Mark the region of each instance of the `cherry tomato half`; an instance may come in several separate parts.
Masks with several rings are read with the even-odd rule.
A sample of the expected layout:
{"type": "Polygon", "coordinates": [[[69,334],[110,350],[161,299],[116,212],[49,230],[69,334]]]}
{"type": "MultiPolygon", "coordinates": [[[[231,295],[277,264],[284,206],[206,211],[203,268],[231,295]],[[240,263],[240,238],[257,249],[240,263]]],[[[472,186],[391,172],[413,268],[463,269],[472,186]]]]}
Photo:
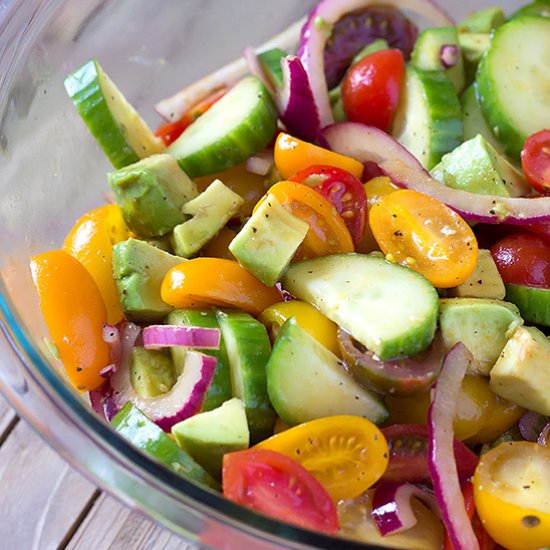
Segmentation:
{"type": "Polygon", "coordinates": [[[437,288],[447,288],[459,285],[471,275],[477,265],[478,251],[477,241],[470,227],[459,215],[444,204],[431,197],[412,190],[400,190],[382,196],[372,207],[369,212],[369,221],[373,234],[381,249],[391,260],[409,267],[422,274],[437,288]]]}
{"type": "Polygon", "coordinates": [[[525,143],[521,155],[521,161],[523,170],[526,178],[530,185],[537,191],[544,194],[550,194],[550,129],[545,129],[530,136],[525,143]]]}
{"type": "Polygon", "coordinates": [[[33,281],[39,296],[40,306],[51,337],[58,351],[60,359],[70,381],[81,392],[97,389],[105,380],[100,375],[100,371],[110,363],[110,348],[104,340],[102,327],[107,321],[107,313],[101,295],[93,278],[83,265],[65,251],[55,250],[32,257],[30,265],[33,281]]]}
{"type": "Polygon", "coordinates": [[[360,180],[352,174],[339,168],[322,165],[313,165],[292,176],[290,180],[310,186],[323,196],[334,206],[346,225],[356,247],[361,242],[365,229],[367,214],[367,198],[364,186],[360,180]]]}
{"type": "Polygon", "coordinates": [[[401,86],[403,81],[405,64],[402,52],[394,49],[388,49],[374,52],[364,57],[349,69],[342,83],[342,95],[344,107],[347,116],[350,120],[377,127],[385,131],[389,129],[392,120],[399,100],[401,86]]]}
{"type": "Polygon", "coordinates": [[[386,469],[388,462],[388,446],[382,432],[369,420],[357,416],[343,415],[313,420],[291,428],[260,443],[255,448],[268,449],[282,453],[296,460],[322,484],[335,501],[356,497],[378,481],[386,469]]]}
{"type": "Polygon", "coordinates": [[[330,496],[318,480],[296,461],[283,454],[265,449],[252,449],[225,454],[223,461],[223,492],[225,497],[237,503],[280,520],[313,530],[336,534],[339,527],[336,507],[330,496]]]}
{"type": "Polygon", "coordinates": [[[517,284],[543,288],[550,288],[550,243],[538,235],[523,233],[516,233],[502,239],[491,247],[491,253],[501,276],[505,284],[517,284]]]}

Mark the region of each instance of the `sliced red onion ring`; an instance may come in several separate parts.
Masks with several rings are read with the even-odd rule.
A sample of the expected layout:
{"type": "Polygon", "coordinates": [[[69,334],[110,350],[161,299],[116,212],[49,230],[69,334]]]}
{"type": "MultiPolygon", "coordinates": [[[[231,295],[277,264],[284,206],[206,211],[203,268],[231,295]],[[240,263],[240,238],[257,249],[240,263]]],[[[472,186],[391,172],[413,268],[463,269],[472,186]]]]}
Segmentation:
{"type": "Polygon", "coordinates": [[[258,57],[254,48],[248,47],[243,50],[243,57],[250,73],[258,78],[265,86],[272,95],[275,95],[276,91],[271,81],[268,77],[258,57]]]}
{"type": "Polygon", "coordinates": [[[417,498],[434,512],[439,515],[439,511],[434,497],[426,491],[412,484],[406,483],[389,483],[381,483],[376,489],[373,496],[372,507],[372,515],[378,529],[383,536],[395,534],[411,528],[417,523],[417,519],[411,507],[411,500],[413,496],[417,498]]]}
{"type": "Polygon", "coordinates": [[[260,153],[252,156],[247,159],[246,164],[246,168],[248,172],[256,174],[262,176],[266,176],[269,172],[273,166],[273,156],[272,152],[268,152],[270,153],[264,155],[260,153]]]}
{"type": "Polygon", "coordinates": [[[115,369],[120,362],[122,353],[122,347],[120,331],[118,327],[111,325],[107,324],[103,324],[103,339],[110,347],[110,357],[115,369]]]}
{"type": "Polygon", "coordinates": [[[414,12],[436,25],[445,26],[454,24],[449,16],[436,5],[429,0],[322,0],[310,13],[301,33],[300,42],[298,52],[308,76],[319,114],[322,128],[334,122],[328,96],[328,92],[324,69],[324,49],[332,31],[332,26],[348,13],[373,5],[401,8],[414,12]]]}
{"type": "Polygon", "coordinates": [[[461,54],[460,49],[457,45],[443,45],[440,49],[440,60],[444,68],[448,69],[456,65],[459,59],[461,54]]]}
{"type": "Polygon", "coordinates": [[[216,328],[209,328],[185,326],[167,325],[151,325],[143,329],[143,344],[146,349],[157,349],[166,347],[183,346],[191,348],[208,349],[219,349],[220,341],[220,330],[216,328]]]}
{"type": "Polygon", "coordinates": [[[540,445],[548,447],[548,443],[550,432],[550,422],[548,422],[544,427],[541,432],[536,442],[540,445]]]}
{"type": "MultiPolygon", "coordinates": [[[[170,123],[180,119],[192,106],[222,86],[232,86],[246,74],[248,70],[247,62],[242,57],[234,61],[186,87],[171,97],[162,100],[155,105],[155,111],[164,119],[170,123]]],[[[299,39],[300,31],[306,19],[302,18],[283,32],[277,35],[258,48],[261,51],[277,47],[287,51],[294,51],[299,39]]]]}
{"type": "Polygon", "coordinates": [[[391,178],[394,183],[400,187],[411,189],[430,196],[444,203],[457,212],[466,220],[490,224],[505,223],[513,225],[521,225],[550,220],[550,197],[518,198],[512,198],[489,195],[482,195],[447,187],[431,177],[425,172],[414,168],[399,160],[393,160],[380,163],[380,168],[385,175],[391,178]]]}
{"type": "Polygon", "coordinates": [[[466,511],[464,500],[461,490],[453,448],[453,423],[456,411],[457,400],[459,395],[463,378],[472,359],[471,353],[462,343],[458,343],[450,350],[445,359],[441,373],[437,382],[428,415],[429,453],[429,469],[433,482],[436,499],[441,513],[441,517],[453,544],[455,550],[479,550],[479,544],[466,511]]]}
{"type": "Polygon", "coordinates": [[[329,126],[323,130],[323,135],[331,149],[336,152],[353,158],[363,163],[374,163],[378,165],[389,160],[399,160],[411,167],[424,172],[424,169],[420,163],[406,148],[385,132],[377,128],[354,122],[343,122],[329,126]]]}
{"type": "Polygon", "coordinates": [[[518,422],[518,428],[522,438],[527,441],[536,442],[547,421],[546,417],[534,411],[528,411],[522,415],[522,416],[518,422]]]}

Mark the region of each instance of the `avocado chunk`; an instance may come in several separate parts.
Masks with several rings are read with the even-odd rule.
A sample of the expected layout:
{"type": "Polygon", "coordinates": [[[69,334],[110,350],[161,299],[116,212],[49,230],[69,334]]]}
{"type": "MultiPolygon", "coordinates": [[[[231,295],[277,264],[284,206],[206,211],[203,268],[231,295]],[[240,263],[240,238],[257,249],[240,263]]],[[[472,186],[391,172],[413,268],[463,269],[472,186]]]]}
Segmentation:
{"type": "Polygon", "coordinates": [[[218,179],[209,185],[205,191],[183,206],[182,211],[184,215],[192,216],[190,219],[174,228],[171,241],[175,253],[183,257],[188,258],[192,256],[197,252],[219,232],[232,217],[236,215],[244,201],[241,197],[230,189],[218,179]]]}
{"type": "Polygon", "coordinates": [[[206,412],[200,413],[174,425],[172,429],[172,434],[178,444],[184,449],[213,477],[219,479],[221,475],[223,456],[227,453],[246,449],[249,445],[249,432],[244,405],[240,399],[233,398],[223,403],[219,408],[206,412]]]}
{"type": "Polygon", "coordinates": [[[509,162],[492,147],[482,135],[477,135],[444,156],[439,164],[432,169],[430,173],[433,177],[451,188],[465,190],[473,193],[494,195],[508,197],[518,197],[530,192],[530,188],[522,174],[509,162]]]}
{"type": "Polygon", "coordinates": [[[479,249],[478,260],[473,273],[460,285],[454,288],[448,290],[448,295],[453,297],[470,298],[484,298],[504,300],[506,292],[504,284],[489,250],[483,249],[479,249]]]}
{"type": "Polygon", "coordinates": [[[504,24],[506,21],[506,15],[500,6],[494,6],[481,9],[470,13],[464,21],[459,25],[458,30],[462,33],[466,32],[477,33],[488,33],[504,24]]]}
{"type": "Polygon", "coordinates": [[[507,343],[490,373],[490,386],[496,394],[530,410],[549,416],[550,412],[550,342],[542,332],[534,327],[519,327],[507,343]]]}
{"type": "Polygon", "coordinates": [[[290,263],[292,258],[303,241],[309,229],[309,224],[290,213],[281,205],[273,195],[269,194],[231,243],[229,247],[230,252],[235,256],[241,265],[267,285],[272,286],[278,281],[290,263]]]}
{"type": "Polygon", "coordinates": [[[147,238],[162,236],[168,233],[177,225],[185,221],[186,217],[181,208],[190,200],[196,197],[198,193],[194,182],[182,171],[177,162],[171,155],[165,154],[151,156],[109,174],[108,178],[109,184],[115,195],[117,204],[121,207],[126,224],[133,232],[142,237],[147,238]]]}
{"type": "Polygon", "coordinates": [[[506,293],[506,300],[516,305],[524,319],[529,322],[545,326],[550,327],[550,289],[533,287],[522,285],[509,284],[505,285],[506,293]]]}
{"type": "Polygon", "coordinates": [[[131,238],[116,244],[113,248],[113,274],[118,291],[121,307],[127,319],[134,321],[153,322],[161,320],[173,309],[161,299],[160,288],[165,275],[171,268],[186,260],[170,254],[146,242],[131,238]]]}
{"type": "Polygon", "coordinates": [[[167,392],[172,388],[176,381],[176,377],[172,360],[166,352],[162,350],[148,350],[140,346],[136,346],[131,349],[130,366],[130,378],[132,386],[138,395],[145,398],[152,398],[167,392]]]}
{"type": "Polygon", "coordinates": [[[152,457],[180,475],[196,483],[216,490],[220,489],[219,483],[212,478],[200,465],[196,463],[188,453],[182,449],[158,426],[129,401],[118,412],[111,422],[112,428],[137,448],[152,457]]]}
{"type": "Polygon", "coordinates": [[[440,322],[441,334],[448,350],[459,342],[463,343],[473,355],[473,359],[470,369],[469,374],[488,375],[513,331],[524,323],[516,306],[507,302],[496,300],[476,298],[450,298],[440,300],[440,322]]]}

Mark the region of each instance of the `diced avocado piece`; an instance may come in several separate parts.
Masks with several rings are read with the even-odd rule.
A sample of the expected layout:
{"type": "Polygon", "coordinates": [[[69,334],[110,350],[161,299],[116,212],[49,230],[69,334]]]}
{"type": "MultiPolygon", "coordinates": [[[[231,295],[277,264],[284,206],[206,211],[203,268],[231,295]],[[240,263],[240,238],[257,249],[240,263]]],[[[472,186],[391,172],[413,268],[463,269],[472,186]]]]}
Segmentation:
{"type": "Polygon", "coordinates": [[[148,350],[140,346],[136,346],[131,349],[130,378],[132,386],[138,395],[145,398],[155,397],[167,392],[172,388],[176,381],[176,377],[172,360],[168,353],[162,350],[148,350]]]}
{"type": "Polygon", "coordinates": [[[500,6],[494,6],[481,9],[470,13],[464,21],[459,25],[458,30],[462,33],[466,32],[477,33],[489,33],[494,29],[498,28],[506,22],[506,17],[504,12],[500,6]]]}
{"type": "Polygon", "coordinates": [[[495,393],[521,406],[544,415],[550,415],[550,342],[542,332],[534,327],[519,327],[508,341],[501,354],[490,373],[490,385],[495,393]]]}
{"type": "Polygon", "coordinates": [[[196,197],[198,193],[195,183],[182,171],[177,162],[171,155],[162,154],[152,156],[108,174],[109,184],[115,195],[117,204],[121,207],[126,224],[133,232],[142,237],[147,238],[162,236],[168,233],[177,225],[185,221],[186,217],[181,208],[189,201],[196,197]]]}
{"type": "Polygon", "coordinates": [[[506,300],[516,305],[526,321],[550,327],[550,289],[531,287],[523,285],[518,285],[511,284],[505,285],[506,291],[506,300]]]}
{"type": "Polygon", "coordinates": [[[429,28],[421,32],[417,39],[411,55],[411,60],[414,66],[424,70],[443,70],[453,84],[458,94],[463,90],[465,83],[465,73],[463,60],[459,46],[457,29],[453,26],[439,27],[429,28]],[[443,61],[443,52],[446,47],[455,47],[457,56],[455,64],[451,66],[445,65],[443,61]]]}
{"type": "Polygon", "coordinates": [[[474,298],[451,298],[440,300],[440,325],[441,333],[447,349],[452,348],[456,343],[462,342],[474,356],[470,369],[471,374],[487,375],[497,360],[508,339],[516,328],[524,323],[519,311],[513,304],[497,300],[474,298]]]}
{"type": "Polygon", "coordinates": [[[483,55],[489,46],[490,42],[490,33],[480,33],[466,32],[464,33],[459,33],[458,38],[464,61],[466,76],[466,82],[469,84],[474,81],[477,67],[483,55]]]}
{"type": "Polygon", "coordinates": [[[151,245],[162,250],[171,254],[173,254],[173,250],[170,241],[169,235],[164,236],[153,239],[147,239],[146,242],[151,245]]]}
{"type": "Polygon", "coordinates": [[[128,320],[150,322],[162,320],[173,308],[167,304],[161,299],[160,288],[165,275],[171,268],[185,260],[185,259],[172,255],[143,241],[131,238],[116,244],[113,248],[113,274],[118,291],[122,310],[128,320]]]}
{"type": "Polygon", "coordinates": [[[246,449],[249,445],[249,432],[244,405],[240,399],[232,398],[224,403],[218,408],[210,411],[197,414],[173,426],[172,433],[179,445],[184,449],[215,478],[219,479],[221,475],[223,454],[246,449]]]}
{"type": "Polygon", "coordinates": [[[182,257],[189,258],[197,252],[219,232],[232,217],[236,215],[244,201],[241,197],[226,186],[217,178],[205,191],[182,207],[182,214],[193,217],[174,228],[171,238],[171,242],[175,253],[182,257]]]}
{"type": "Polygon", "coordinates": [[[292,258],[303,241],[309,229],[309,224],[295,216],[284,208],[273,195],[269,194],[231,243],[229,247],[230,252],[235,256],[241,265],[267,285],[272,286],[278,281],[290,263],[292,258]]]}
{"type": "Polygon", "coordinates": [[[480,249],[478,255],[478,260],[474,272],[460,285],[454,288],[448,290],[448,295],[453,297],[466,298],[483,298],[503,300],[506,293],[504,284],[491,254],[489,250],[484,249],[480,249]]]}
{"type": "MultiPolygon", "coordinates": [[[[214,376],[207,390],[202,407],[202,411],[208,411],[217,408],[224,402],[232,397],[231,379],[229,363],[223,335],[222,335],[218,350],[204,349],[195,350],[217,358],[217,362],[214,376]]],[[[220,328],[215,311],[210,309],[182,309],[173,311],[166,317],[166,322],[171,325],[194,326],[206,328],[220,328]]],[[[171,347],[171,352],[177,376],[183,372],[187,349],[183,346],[171,347]]]]}
{"type": "Polygon", "coordinates": [[[483,136],[479,135],[465,142],[448,154],[444,155],[440,163],[431,170],[431,176],[450,187],[468,191],[473,193],[512,197],[518,197],[530,192],[530,188],[522,174],[487,142],[483,136]]]}
{"type": "Polygon", "coordinates": [[[182,449],[158,426],[129,401],[118,412],[111,422],[112,427],[133,445],[139,449],[184,477],[199,484],[220,491],[220,485],[198,464],[193,460],[189,454],[182,449]]]}

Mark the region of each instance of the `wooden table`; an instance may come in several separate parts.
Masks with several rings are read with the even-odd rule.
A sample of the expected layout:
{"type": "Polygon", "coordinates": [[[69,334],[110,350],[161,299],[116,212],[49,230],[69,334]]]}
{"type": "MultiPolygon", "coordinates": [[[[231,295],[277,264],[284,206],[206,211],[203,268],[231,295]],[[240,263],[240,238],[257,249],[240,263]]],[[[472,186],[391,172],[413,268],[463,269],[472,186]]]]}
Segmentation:
{"type": "Polygon", "coordinates": [[[111,549],[198,550],[194,546],[136,512],[132,511],[110,496],[103,493],[85,478],[76,472],[42,441],[28,425],[17,417],[0,395],[0,550],[49,550],[59,549],[98,550],[111,549]]]}

